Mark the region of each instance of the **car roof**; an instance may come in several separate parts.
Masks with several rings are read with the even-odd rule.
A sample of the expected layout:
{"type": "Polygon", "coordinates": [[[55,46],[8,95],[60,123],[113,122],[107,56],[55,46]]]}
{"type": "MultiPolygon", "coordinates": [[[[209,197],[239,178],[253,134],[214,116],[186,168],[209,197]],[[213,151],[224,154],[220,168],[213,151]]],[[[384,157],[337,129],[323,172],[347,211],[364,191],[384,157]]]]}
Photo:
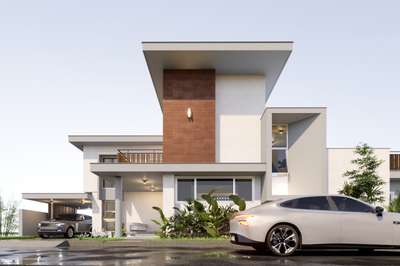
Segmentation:
{"type": "MultiPolygon", "coordinates": [[[[359,201],[364,202],[361,200],[350,196],[339,194],[316,194],[314,195],[291,195],[277,196],[273,199],[271,201],[276,202],[280,202],[289,200],[294,199],[312,197],[344,197],[353,199],[359,201]]],[[[367,204],[369,203],[365,202],[363,203],[367,204]]],[[[270,201],[264,201],[266,202],[264,203],[268,202],[270,201]]]]}

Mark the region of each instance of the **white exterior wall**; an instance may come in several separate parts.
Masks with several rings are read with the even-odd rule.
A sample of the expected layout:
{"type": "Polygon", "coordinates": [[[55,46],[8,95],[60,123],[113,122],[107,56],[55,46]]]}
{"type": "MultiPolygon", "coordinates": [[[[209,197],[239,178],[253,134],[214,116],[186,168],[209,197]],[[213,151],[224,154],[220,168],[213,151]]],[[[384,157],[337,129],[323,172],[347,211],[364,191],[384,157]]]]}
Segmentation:
{"type": "Polygon", "coordinates": [[[151,220],[153,219],[159,221],[160,217],[157,211],[151,208],[155,206],[162,208],[163,204],[163,192],[124,192],[124,203],[123,212],[125,215],[125,227],[128,231],[131,223],[142,223],[148,225],[148,231],[153,232],[158,230],[160,228],[151,220]]]}
{"type": "Polygon", "coordinates": [[[172,174],[164,174],[162,178],[163,187],[162,198],[162,208],[164,212],[165,216],[169,217],[173,215],[174,214],[175,198],[175,176],[172,174]]]}
{"type": "Polygon", "coordinates": [[[19,209],[19,235],[22,236],[36,236],[37,234],[37,226],[39,222],[43,221],[48,219],[48,213],[23,209],[19,209]]]}
{"type": "Polygon", "coordinates": [[[390,173],[390,177],[393,178],[400,179],[400,170],[391,170],[390,173]]]}
{"type": "Polygon", "coordinates": [[[261,162],[261,123],[260,118],[265,106],[266,91],[265,90],[265,77],[252,75],[216,75],[216,82],[216,162],[261,162]]]}
{"type": "Polygon", "coordinates": [[[289,124],[288,133],[288,195],[294,195],[321,194],[326,194],[328,190],[327,179],[327,162],[326,139],[326,115],[325,111],[320,111],[322,112],[311,117],[289,124]]]}
{"type": "MultiPolygon", "coordinates": [[[[351,160],[355,159],[356,155],[354,154],[355,148],[329,148],[328,151],[328,178],[329,194],[338,194],[338,190],[342,189],[344,182],[348,179],[343,177],[343,173],[348,170],[352,170],[355,166],[351,164],[351,160]]],[[[373,149],[378,158],[384,161],[377,170],[378,175],[383,178],[385,184],[383,188],[385,199],[384,205],[386,206],[389,202],[390,188],[390,165],[389,158],[390,150],[385,148],[380,149],[373,149]]]]}

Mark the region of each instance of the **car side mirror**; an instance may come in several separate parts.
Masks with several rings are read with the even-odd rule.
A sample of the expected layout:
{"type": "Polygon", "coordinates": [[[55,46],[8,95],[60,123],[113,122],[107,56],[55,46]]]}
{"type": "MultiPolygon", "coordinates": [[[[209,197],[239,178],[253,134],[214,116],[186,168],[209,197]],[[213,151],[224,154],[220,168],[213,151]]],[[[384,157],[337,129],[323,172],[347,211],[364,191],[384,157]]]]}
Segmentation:
{"type": "Polygon", "coordinates": [[[380,217],[381,215],[382,217],[382,214],[384,210],[385,209],[379,206],[376,206],[375,211],[376,215],[380,217]]]}

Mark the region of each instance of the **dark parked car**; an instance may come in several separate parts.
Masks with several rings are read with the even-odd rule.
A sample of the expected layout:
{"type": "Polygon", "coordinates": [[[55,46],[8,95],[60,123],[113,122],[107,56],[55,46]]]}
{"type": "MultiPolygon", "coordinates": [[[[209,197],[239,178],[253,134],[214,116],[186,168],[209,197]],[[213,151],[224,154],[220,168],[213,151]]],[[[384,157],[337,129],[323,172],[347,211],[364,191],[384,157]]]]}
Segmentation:
{"type": "Polygon", "coordinates": [[[38,230],[37,230],[39,237],[46,238],[53,235],[62,235],[68,238],[72,238],[76,234],[86,234],[90,235],[92,230],[92,217],[87,215],[77,214],[65,214],[59,215],[56,219],[45,221],[41,221],[38,225],[38,230]]]}

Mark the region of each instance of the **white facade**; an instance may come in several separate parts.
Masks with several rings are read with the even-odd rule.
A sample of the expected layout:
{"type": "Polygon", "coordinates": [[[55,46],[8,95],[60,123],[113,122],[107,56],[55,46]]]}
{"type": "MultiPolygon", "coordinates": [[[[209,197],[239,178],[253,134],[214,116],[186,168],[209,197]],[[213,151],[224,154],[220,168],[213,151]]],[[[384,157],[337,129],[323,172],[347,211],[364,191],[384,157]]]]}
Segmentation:
{"type": "Polygon", "coordinates": [[[123,213],[125,216],[125,225],[129,226],[130,224],[135,223],[139,223],[146,224],[148,228],[148,231],[153,232],[158,230],[158,226],[152,222],[152,219],[159,220],[159,214],[151,207],[156,206],[163,206],[163,192],[124,192],[124,206],[123,213]]]}
{"type": "Polygon", "coordinates": [[[266,91],[265,76],[243,75],[217,75],[215,92],[216,96],[216,162],[226,163],[237,162],[261,162],[261,123],[260,118],[265,106],[266,91]]]}
{"type": "MultiPolygon", "coordinates": [[[[354,170],[354,165],[350,162],[356,158],[355,149],[353,148],[328,148],[328,180],[329,194],[338,194],[338,191],[342,189],[344,184],[347,179],[342,175],[348,170],[354,170]]],[[[390,149],[386,148],[375,148],[374,151],[375,154],[379,160],[383,160],[383,162],[377,170],[377,174],[382,177],[385,183],[382,189],[383,190],[385,199],[384,206],[387,206],[389,202],[390,190],[390,172],[389,161],[390,149]]]]}

